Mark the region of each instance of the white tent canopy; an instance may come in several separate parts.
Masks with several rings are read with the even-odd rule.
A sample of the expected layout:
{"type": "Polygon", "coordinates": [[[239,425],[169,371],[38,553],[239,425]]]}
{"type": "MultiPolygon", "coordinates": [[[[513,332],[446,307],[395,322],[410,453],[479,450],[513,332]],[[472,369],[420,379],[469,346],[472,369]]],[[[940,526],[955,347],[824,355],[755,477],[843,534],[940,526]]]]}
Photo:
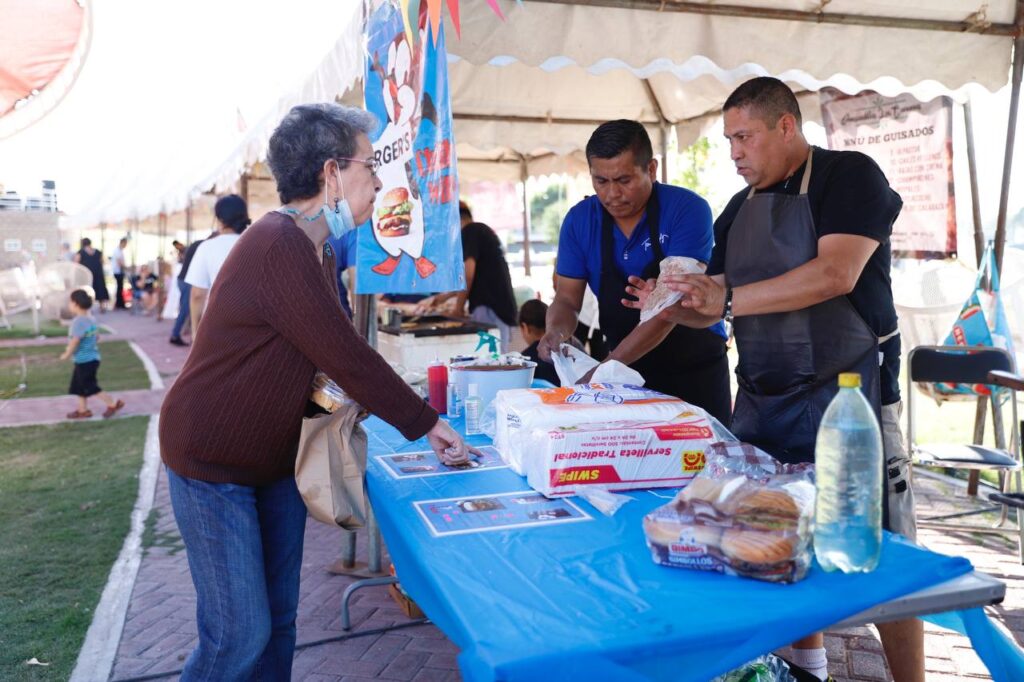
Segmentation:
{"type": "MultiPolygon", "coordinates": [[[[579,168],[581,150],[596,121],[619,117],[639,118],[651,126],[656,145],[667,126],[675,126],[682,143],[694,139],[734,85],[752,75],[772,73],[805,90],[832,84],[847,92],[869,87],[884,93],[910,91],[923,100],[947,92],[961,97],[972,82],[993,91],[1007,83],[1019,0],[736,0],[733,6],[710,0],[598,0],[586,6],[577,0],[499,0],[508,21],[500,21],[482,0],[461,0],[461,38],[447,25],[455,132],[463,173],[534,174],[579,168]]],[[[278,5],[241,2],[92,0],[93,33],[91,50],[73,88],[50,115],[0,143],[0,180],[30,176],[57,180],[62,208],[81,226],[180,210],[201,191],[228,185],[263,154],[271,130],[286,110],[298,102],[332,99],[362,74],[362,0],[295,0],[284,13],[278,5]]]]}
{"type": "MultiPolygon", "coordinates": [[[[734,87],[751,76],[773,74],[785,79],[797,90],[815,91],[829,85],[850,93],[869,88],[887,94],[910,92],[923,101],[944,94],[963,100],[971,87],[1001,88],[1009,79],[1015,0],[970,3],[954,0],[919,0],[915,2],[866,2],[861,0],[746,2],[741,6],[725,6],[712,2],[598,0],[587,6],[573,0],[533,0],[519,5],[505,2],[506,23],[497,18],[484,3],[463,3],[460,40],[454,38],[454,27],[448,23],[452,106],[460,158],[477,158],[486,153],[510,159],[581,151],[597,122],[614,118],[632,118],[646,123],[656,146],[669,125],[675,127],[681,147],[698,139],[734,87]]],[[[800,99],[806,120],[821,120],[816,96],[800,99]]],[[[514,167],[505,163],[500,168],[511,178],[514,167]]],[[[481,167],[475,163],[467,168],[473,176],[481,167]]]]}

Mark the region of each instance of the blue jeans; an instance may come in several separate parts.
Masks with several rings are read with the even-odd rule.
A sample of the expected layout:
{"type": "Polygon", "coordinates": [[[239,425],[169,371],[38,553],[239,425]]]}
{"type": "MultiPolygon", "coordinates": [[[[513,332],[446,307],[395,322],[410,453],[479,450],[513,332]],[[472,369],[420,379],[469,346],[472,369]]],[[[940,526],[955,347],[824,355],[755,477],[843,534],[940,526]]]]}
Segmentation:
{"type": "Polygon", "coordinates": [[[280,681],[290,679],[296,636],[296,622],[306,509],[292,477],[261,487],[211,483],[183,477],[167,468],[171,500],[178,527],[185,544],[190,571],[197,595],[198,647],[191,653],[180,679],[184,682],[196,680],[223,682],[254,679],[280,681]]]}
{"type": "Polygon", "coordinates": [[[189,319],[190,313],[190,299],[191,285],[179,279],[178,284],[180,293],[179,312],[172,329],[171,338],[180,338],[181,332],[185,321],[189,319]]]}

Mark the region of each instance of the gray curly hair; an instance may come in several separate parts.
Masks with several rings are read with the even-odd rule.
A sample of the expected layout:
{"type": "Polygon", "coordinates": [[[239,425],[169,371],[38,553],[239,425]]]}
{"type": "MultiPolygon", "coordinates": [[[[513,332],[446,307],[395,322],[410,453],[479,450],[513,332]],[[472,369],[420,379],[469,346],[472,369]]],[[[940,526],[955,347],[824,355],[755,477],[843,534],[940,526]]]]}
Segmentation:
{"type": "MultiPolygon", "coordinates": [[[[275,130],[269,141],[268,164],[277,184],[277,190],[282,203],[316,196],[322,188],[321,171],[327,159],[355,156],[358,134],[371,134],[378,128],[378,121],[374,115],[364,110],[332,103],[317,103],[294,106],[275,130]]],[[[339,168],[346,168],[350,162],[339,160],[339,168]]]]}

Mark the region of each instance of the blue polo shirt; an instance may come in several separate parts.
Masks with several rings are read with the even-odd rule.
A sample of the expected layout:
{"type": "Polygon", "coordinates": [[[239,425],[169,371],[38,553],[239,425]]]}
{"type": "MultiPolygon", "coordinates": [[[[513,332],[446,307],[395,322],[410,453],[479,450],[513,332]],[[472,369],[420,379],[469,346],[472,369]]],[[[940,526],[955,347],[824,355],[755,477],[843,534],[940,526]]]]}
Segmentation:
{"type": "Polygon", "coordinates": [[[343,273],[349,267],[353,267],[356,262],[356,242],[357,230],[351,230],[339,239],[329,237],[327,241],[334,251],[336,270],[336,276],[341,305],[351,319],[352,313],[348,298],[348,293],[344,283],[343,273]]]}
{"type": "MultiPolygon", "coordinates": [[[[704,263],[709,263],[714,242],[712,215],[708,203],[697,194],[687,189],[655,182],[654,190],[657,194],[660,214],[659,239],[664,256],[689,256],[704,263]]],[[[566,214],[560,234],[556,269],[559,276],[586,280],[595,296],[599,295],[602,261],[602,208],[597,195],[592,195],[579,202],[566,214]]],[[[623,275],[640,277],[655,257],[651,245],[646,212],[628,239],[619,229],[613,229],[613,248],[615,256],[615,266],[623,275]]],[[[718,323],[710,328],[725,339],[724,324],[718,323]]]]}

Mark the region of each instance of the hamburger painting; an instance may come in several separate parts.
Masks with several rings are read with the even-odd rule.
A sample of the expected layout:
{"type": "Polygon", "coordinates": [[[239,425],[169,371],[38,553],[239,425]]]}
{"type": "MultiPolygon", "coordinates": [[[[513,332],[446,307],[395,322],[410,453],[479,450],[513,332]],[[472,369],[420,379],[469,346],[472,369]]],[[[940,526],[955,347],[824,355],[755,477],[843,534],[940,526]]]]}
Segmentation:
{"type": "Polygon", "coordinates": [[[377,212],[377,228],[379,236],[386,239],[405,236],[409,234],[412,220],[412,206],[408,190],[403,187],[397,187],[384,194],[377,212]]]}

